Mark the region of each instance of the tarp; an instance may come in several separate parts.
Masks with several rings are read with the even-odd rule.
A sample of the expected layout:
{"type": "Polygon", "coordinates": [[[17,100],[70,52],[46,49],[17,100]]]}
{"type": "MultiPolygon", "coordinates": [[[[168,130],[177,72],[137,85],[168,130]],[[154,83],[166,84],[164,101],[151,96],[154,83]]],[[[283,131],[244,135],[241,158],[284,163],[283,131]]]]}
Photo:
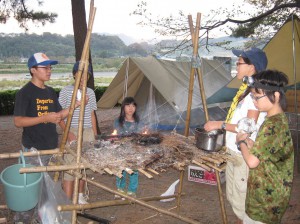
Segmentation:
{"type": "MultiPolygon", "coordinates": [[[[289,85],[293,85],[295,82],[294,78],[296,74],[296,83],[300,82],[300,21],[297,16],[293,15],[284,24],[265,46],[262,50],[266,53],[268,60],[268,69],[275,69],[284,72],[289,78],[289,85]],[[294,67],[296,72],[294,74],[294,67]]],[[[233,88],[237,88],[241,85],[241,81],[235,78],[228,85],[228,87],[233,88]]]]}
{"type": "MultiPolygon", "coordinates": [[[[163,60],[151,56],[143,58],[131,57],[126,60],[104,94],[98,102],[98,108],[113,108],[117,103],[121,103],[124,95],[134,97],[137,102],[140,116],[145,120],[150,120],[165,126],[184,126],[185,118],[187,107],[189,85],[191,66],[191,62],[183,62],[163,60]]],[[[232,78],[229,71],[226,70],[222,63],[214,60],[201,59],[201,73],[202,71],[206,98],[213,96],[217,91],[225,87],[232,78]]],[[[205,122],[202,107],[202,103],[197,76],[195,79],[192,101],[192,107],[191,126],[197,126],[205,122]]],[[[219,108],[209,108],[209,115],[212,120],[216,120],[226,116],[226,112],[219,108]]],[[[219,103],[217,98],[214,101],[210,100],[210,103],[219,103]]],[[[228,101],[233,100],[231,95],[228,101]]]]}

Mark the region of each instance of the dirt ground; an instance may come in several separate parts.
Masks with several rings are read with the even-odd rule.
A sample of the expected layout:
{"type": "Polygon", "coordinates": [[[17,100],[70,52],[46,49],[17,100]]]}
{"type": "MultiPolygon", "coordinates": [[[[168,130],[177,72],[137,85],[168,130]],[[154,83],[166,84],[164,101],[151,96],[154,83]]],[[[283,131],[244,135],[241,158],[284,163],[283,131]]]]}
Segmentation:
{"type": "MultiPolygon", "coordinates": [[[[219,199],[217,186],[214,186],[192,182],[187,179],[188,171],[186,167],[184,176],[183,191],[185,195],[181,199],[180,215],[190,218],[200,223],[209,224],[216,224],[223,223],[222,218],[219,199]]],[[[92,215],[106,219],[114,223],[121,224],[136,223],[151,224],[149,223],[162,224],[181,224],[185,222],[170,216],[160,214],[156,211],[136,204],[131,205],[113,206],[95,209],[86,210],[85,212],[92,215]]],[[[140,173],[138,197],[158,196],[165,192],[171,184],[179,178],[179,172],[171,168],[159,175],[154,175],[154,179],[150,179],[140,173]]],[[[0,116],[0,153],[17,152],[21,147],[21,130],[13,126],[13,116],[0,116]]],[[[291,200],[290,205],[283,219],[283,224],[295,224],[300,223],[300,175],[296,168],[291,200]]],[[[119,109],[112,109],[110,110],[100,110],[96,112],[102,133],[111,133],[112,127],[113,119],[118,116],[119,109]]],[[[113,195],[101,189],[89,184],[88,186],[90,202],[106,200],[113,200],[113,195]]],[[[115,177],[107,174],[103,175],[95,173],[92,176],[94,180],[115,190],[115,177]]],[[[228,222],[229,224],[235,223],[236,219],[231,208],[226,199],[225,194],[225,182],[222,186],[223,195],[228,222]]],[[[154,206],[169,210],[176,213],[176,200],[169,202],[148,202],[154,206]]],[[[0,217],[6,217],[9,223],[13,223],[14,212],[7,209],[0,209],[0,217]]],[[[3,159],[0,163],[0,172],[6,167],[11,165],[17,163],[17,159],[3,159]]],[[[4,205],[5,201],[2,184],[0,184],[0,205],[4,205]]],[[[79,217],[78,219],[79,223],[87,223],[91,220],[79,217]]]]}

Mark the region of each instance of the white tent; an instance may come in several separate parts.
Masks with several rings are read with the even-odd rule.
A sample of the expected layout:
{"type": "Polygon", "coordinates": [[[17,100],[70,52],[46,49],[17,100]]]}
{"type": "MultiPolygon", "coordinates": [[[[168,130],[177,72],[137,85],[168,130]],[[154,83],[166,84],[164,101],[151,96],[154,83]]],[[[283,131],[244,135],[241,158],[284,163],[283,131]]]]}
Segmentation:
{"type": "MultiPolygon", "coordinates": [[[[185,113],[187,108],[187,104],[189,83],[189,78],[191,67],[191,62],[182,62],[162,60],[150,56],[143,58],[129,58],[125,61],[115,77],[104,94],[98,102],[98,108],[112,108],[118,103],[122,102],[124,96],[130,96],[134,97],[138,105],[138,112],[145,123],[155,124],[160,129],[169,129],[174,127],[183,128],[185,120],[185,113]]],[[[201,68],[205,90],[206,98],[213,96],[217,91],[226,86],[231,79],[230,72],[226,70],[220,62],[213,60],[201,59],[201,68]]],[[[198,126],[204,123],[204,116],[202,108],[199,86],[196,78],[195,80],[192,105],[191,127],[198,126]]],[[[227,114],[219,107],[213,107],[209,109],[210,119],[215,120],[221,119],[227,114]]],[[[233,99],[230,95],[229,100],[233,99]]]]}

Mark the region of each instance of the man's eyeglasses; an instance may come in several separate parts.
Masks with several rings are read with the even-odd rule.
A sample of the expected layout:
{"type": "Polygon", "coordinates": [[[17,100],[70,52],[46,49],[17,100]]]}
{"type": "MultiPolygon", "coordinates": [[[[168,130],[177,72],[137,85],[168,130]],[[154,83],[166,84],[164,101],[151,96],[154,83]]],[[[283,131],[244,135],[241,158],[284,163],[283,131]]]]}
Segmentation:
{"type": "Polygon", "coordinates": [[[236,62],[236,66],[241,66],[239,65],[248,64],[246,63],[240,62],[236,62]]]}
{"type": "Polygon", "coordinates": [[[258,96],[260,97],[255,96],[252,94],[250,94],[250,96],[252,99],[253,100],[257,101],[262,98],[266,96],[267,95],[258,96]]]}
{"type": "Polygon", "coordinates": [[[50,70],[54,69],[50,66],[51,67],[41,66],[36,66],[36,68],[42,68],[48,70],[52,71],[50,70]]]}

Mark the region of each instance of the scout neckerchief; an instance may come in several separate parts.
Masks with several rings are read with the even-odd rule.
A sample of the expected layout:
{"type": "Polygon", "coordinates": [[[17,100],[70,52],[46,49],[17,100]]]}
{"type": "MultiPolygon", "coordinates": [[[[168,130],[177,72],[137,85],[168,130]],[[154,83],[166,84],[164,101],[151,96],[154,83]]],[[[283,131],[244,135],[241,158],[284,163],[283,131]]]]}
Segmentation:
{"type": "Polygon", "coordinates": [[[233,101],[228,112],[226,119],[226,123],[230,123],[231,120],[234,112],[238,104],[239,97],[244,93],[247,87],[247,84],[245,83],[243,83],[240,87],[236,95],[233,99],[233,101]]]}

